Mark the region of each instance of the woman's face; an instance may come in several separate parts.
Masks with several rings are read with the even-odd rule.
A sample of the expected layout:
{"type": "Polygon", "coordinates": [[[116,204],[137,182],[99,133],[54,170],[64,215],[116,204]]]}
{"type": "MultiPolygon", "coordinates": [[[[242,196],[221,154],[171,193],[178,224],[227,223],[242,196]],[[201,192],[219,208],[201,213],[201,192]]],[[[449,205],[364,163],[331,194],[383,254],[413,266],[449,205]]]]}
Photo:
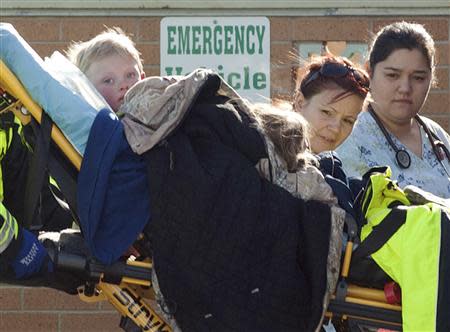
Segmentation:
{"type": "Polygon", "coordinates": [[[336,101],[333,101],[337,95],[344,93],[344,90],[340,88],[324,90],[304,102],[299,111],[309,123],[312,128],[312,136],[310,141],[312,152],[317,153],[330,150],[335,150],[350,134],[358,115],[361,111],[364,99],[358,95],[352,93],[345,96],[336,101]]]}
{"type": "Polygon", "coordinates": [[[371,104],[381,119],[387,124],[398,124],[410,123],[411,119],[417,114],[422,107],[429,91],[432,74],[425,57],[418,49],[399,49],[394,51],[383,61],[376,64],[371,75],[370,91],[373,101],[371,104]]]}

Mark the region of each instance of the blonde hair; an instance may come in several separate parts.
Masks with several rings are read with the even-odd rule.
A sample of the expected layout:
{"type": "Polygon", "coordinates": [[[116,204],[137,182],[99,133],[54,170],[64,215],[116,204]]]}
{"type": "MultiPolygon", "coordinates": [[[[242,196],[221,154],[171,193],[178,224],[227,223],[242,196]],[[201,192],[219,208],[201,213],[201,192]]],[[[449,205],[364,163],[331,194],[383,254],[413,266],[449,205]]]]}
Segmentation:
{"type": "Polygon", "coordinates": [[[125,34],[123,30],[117,27],[109,28],[87,41],[83,42],[75,42],[71,44],[66,52],[68,58],[73,63],[84,73],[88,70],[91,64],[101,58],[112,55],[130,56],[135,60],[138,65],[140,72],[143,72],[143,66],[140,52],[136,49],[135,44],[130,37],[125,34]]]}
{"type": "Polygon", "coordinates": [[[295,172],[309,165],[317,165],[317,160],[309,149],[310,128],[307,122],[302,115],[294,111],[289,103],[278,103],[276,106],[268,104],[255,104],[250,107],[251,112],[257,123],[264,132],[273,143],[276,151],[281,158],[285,161],[288,172],[295,172]]]}

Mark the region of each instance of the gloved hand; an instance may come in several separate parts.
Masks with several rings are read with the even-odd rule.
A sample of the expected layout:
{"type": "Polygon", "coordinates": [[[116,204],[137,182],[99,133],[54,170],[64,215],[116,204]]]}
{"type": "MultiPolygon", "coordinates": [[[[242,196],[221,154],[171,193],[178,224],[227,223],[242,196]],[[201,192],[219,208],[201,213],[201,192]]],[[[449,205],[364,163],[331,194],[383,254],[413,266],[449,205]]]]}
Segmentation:
{"type": "Polygon", "coordinates": [[[42,272],[53,272],[53,265],[44,246],[38,240],[37,236],[25,229],[20,229],[17,241],[20,241],[18,247],[19,248],[15,256],[11,258],[10,265],[17,279],[23,279],[42,272]]]}

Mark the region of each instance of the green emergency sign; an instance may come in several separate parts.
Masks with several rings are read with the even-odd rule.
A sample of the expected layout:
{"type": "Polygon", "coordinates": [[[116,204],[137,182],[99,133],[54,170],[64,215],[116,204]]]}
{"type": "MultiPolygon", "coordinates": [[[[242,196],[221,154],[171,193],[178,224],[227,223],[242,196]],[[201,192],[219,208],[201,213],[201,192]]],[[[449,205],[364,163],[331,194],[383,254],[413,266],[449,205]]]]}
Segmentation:
{"type": "Polygon", "coordinates": [[[217,25],[213,27],[204,25],[182,26],[175,26],[167,26],[168,47],[167,54],[204,54],[226,55],[241,54],[263,54],[263,46],[262,42],[265,34],[266,27],[262,25],[223,25],[217,25]]]}
{"type": "Polygon", "coordinates": [[[232,87],[242,96],[253,101],[266,101],[270,96],[270,27],[269,20],[265,17],[166,17],[161,22],[161,75],[185,75],[200,67],[212,69],[218,73],[232,87]]]}

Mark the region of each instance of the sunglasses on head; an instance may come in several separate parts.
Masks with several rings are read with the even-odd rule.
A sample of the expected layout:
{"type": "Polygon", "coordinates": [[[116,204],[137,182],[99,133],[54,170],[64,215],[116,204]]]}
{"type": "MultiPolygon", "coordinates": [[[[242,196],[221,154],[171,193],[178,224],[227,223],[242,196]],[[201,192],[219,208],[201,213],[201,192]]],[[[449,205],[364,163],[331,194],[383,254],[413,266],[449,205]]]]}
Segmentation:
{"type": "Polygon", "coordinates": [[[327,62],[320,67],[320,69],[311,72],[309,77],[304,80],[301,85],[301,89],[302,91],[311,83],[321,77],[334,79],[345,78],[347,77],[351,80],[357,83],[359,89],[364,92],[367,93],[369,87],[366,79],[354,68],[348,65],[340,63],[334,62],[327,62]]]}

